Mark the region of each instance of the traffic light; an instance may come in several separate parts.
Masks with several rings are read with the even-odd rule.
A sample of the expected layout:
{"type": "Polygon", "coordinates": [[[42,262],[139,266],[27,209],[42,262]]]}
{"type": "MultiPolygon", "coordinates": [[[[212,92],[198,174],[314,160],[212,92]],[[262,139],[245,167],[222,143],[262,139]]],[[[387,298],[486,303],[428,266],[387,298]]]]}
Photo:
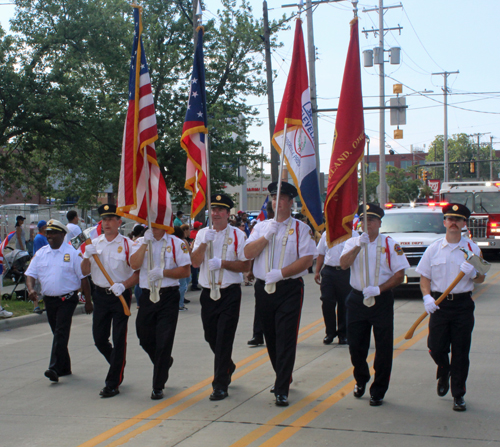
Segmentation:
{"type": "Polygon", "coordinates": [[[469,167],[469,173],[471,173],[471,174],[475,173],[475,161],[473,158],[470,162],[469,167]]]}
{"type": "Polygon", "coordinates": [[[427,182],[427,179],[428,171],[424,170],[422,172],[422,180],[425,182],[423,183],[427,182]]]}

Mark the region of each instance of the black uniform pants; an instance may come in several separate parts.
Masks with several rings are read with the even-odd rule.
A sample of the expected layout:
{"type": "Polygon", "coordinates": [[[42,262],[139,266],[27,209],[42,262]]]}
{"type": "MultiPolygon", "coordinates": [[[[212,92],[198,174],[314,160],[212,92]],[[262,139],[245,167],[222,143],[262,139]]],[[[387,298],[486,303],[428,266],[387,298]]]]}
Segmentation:
{"type": "Polygon", "coordinates": [[[254,316],[253,329],[253,338],[263,338],[263,332],[262,325],[258,316],[257,311],[257,304],[255,304],[254,316]]]}
{"type": "Polygon", "coordinates": [[[157,303],[153,303],[150,299],[150,289],[142,289],[141,302],[136,321],[136,329],[140,344],[149,356],[154,365],[152,387],[155,389],[163,389],[168,379],[172,352],[179,311],[178,303],[180,298],[179,287],[167,287],[160,289],[160,299],[157,303]]]}
{"type": "Polygon", "coordinates": [[[344,338],[347,336],[346,327],[346,315],[345,302],[348,295],[351,290],[350,281],[350,269],[343,270],[331,266],[325,265],[321,272],[321,284],[320,288],[321,292],[322,310],[326,328],[326,334],[335,337],[344,338]]]}
{"type": "Polygon", "coordinates": [[[269,294],[264,290],[265,282],[257,278],[255,285],[255,293],[258,316],[262,325],[268,351],[273,368],[276,374],[275,387],[275,394],[288,395],[295,361],[297,341],[303,299],[304,285],[302,278],[278,281],[275,293],[269,294]]]}
{"type": "MultiPolygon", "coordinates": [[[[451,373],[451,391],[453,397],[462,397],[466,392],[466,384],[469,368],[469,355],[474,324],[474,313],[475,305],[470,294],[460,294],[461,297],[453,300],[443,300],[439,306],[439,310],[430,315],[428,343],[429,352],[438,367],[437,374],[438,380],[441,376],[451,373]],[[449,356],[451,346],[451,364],[449,356]]],[[[438,291],[431,294],[436,298],[440,296],[438,291]]]]}
{"type": "MultiPolygon", "coordinates": [[[[105,382],[106,386],[111,388],[115,388],[119,386],[123,380],[123,376],[126,360],[127,328],[129,316],[125,315],[121,301],[112,293],[107,293],[105,289],[96,286],[93,295],[94,308],[93,317],[93,336],[96,347],[104,356],[110,365],[105,382]],[[111,327],[113,331],[112,336],[113,344],[110,343],[111,327]]],[[[131,299],[131,294],[129,288],[122,293],[130,309],[131,299]]]]}
{"type": "Polygon", "coordinates": [[[44,300],[49,324],[53,334],[53,341],[49,365],[49,369],[54,370],[60,376],[71,374],[71,363],[68,348],[72,318],[75,309],[78,303],[78,296],[76,292],[69,298],[65,298],[64,300],[60,297],[44,296],[44,300]]]}
{"type": "Polygon", "coordinates": [[[374,363],[375,377],[370,389],[370,395],[377,399],[382,399],[388,389],[392,367],[393,355],[394,323],[394,300],[392,291],[386,291],[375,298],[375,303],[372,307],[368,307],[363,304],[363,296],[362,292],[352,289],[346,300],[347,316],[347,335],[351,360],[354,370],[354,378],[359,385],[364,385],[370,380],[370,374],[367,359],[369,349],[372,327],[375,341],[375,356],[374,363]]]}
{"type": "Polygon", "coordinates": [[[200,297],[202,323],[204,330],[205,339],[209,344],[215,356],[214,363],[214,379],[212,383],[213,389],[226,391],[231,380],[231,375],[235,368],[232,358],[232,352],[235,335],[239,319],[241,300],[241,288],[240,284],[234,284],[220,290],[221,294],[220,299],[215,301],[210,298],[210,289],[203,287],[200,297]]]}

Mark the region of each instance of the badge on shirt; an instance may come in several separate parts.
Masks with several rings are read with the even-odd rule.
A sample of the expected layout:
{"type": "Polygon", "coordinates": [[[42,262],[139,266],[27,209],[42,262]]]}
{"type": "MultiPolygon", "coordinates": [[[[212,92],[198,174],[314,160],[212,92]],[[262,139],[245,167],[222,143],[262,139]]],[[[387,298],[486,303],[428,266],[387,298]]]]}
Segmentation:
{"type": "Polygon", "coordinates": [[[402,249],[399,244],[395,244],[394,246],[394,250],[397,254],[398,255],[403,255],[404,253],[402,249]]]}
{"type": "Polygon", "coordinates": [[[181,243],[181,248],[183,252],[184,253],[188,253],[188,249],[185,243],[181,243]]]}
{"type": "Polygon", "coordinates": [[[294,233],[294,229],[289,229],[288,233],[289,231],[289,235],[292,235],[294,233]]]}
{"type": "Polygon", "coordinates": [[[117,251],[119,252],[117,253],[121,253],[123,250],[122,246],[119,246],[117,251]]]}
{"type": "Polygon", "coordinates": [[[172,249],[171,246],[168,246],[166,249],[167,252],[170,253],[172,249]]]}
{"type": "Polygon", "coordinates": [[[65,263],[66,262],[70,262],[70,254],[65,254],[63,259],[65,263]]]}

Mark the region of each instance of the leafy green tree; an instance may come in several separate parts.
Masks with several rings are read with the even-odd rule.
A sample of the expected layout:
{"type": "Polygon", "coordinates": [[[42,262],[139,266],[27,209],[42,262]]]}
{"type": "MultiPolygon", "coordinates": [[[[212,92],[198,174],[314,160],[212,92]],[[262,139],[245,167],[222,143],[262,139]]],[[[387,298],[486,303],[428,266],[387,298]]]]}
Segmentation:
{"type": "Polygon", "coordinates": [[[422,181],[413,179],[407,171],[388,165],[386,179],[390,188],[389,197],[389,201],[397,203],[407,203],[416,200],[419,194],[419,189],[422,185],[422,181]]]}

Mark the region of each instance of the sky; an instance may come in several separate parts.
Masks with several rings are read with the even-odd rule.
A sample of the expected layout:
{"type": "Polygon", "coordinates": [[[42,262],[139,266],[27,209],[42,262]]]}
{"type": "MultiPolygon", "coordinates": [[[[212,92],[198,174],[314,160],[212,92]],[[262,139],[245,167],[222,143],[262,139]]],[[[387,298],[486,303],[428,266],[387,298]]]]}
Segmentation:
{"type": "MultiPolygon", "coordinates": [[[[427,150],[436,136],[444,134],[443,76],[431,73],[460,71],[448,77],[448,136],[459,133],[473,134],[482,133],[481,142],[489,142],[492,135],[495,149],[500,149],[500,94],[497,22],[500,15],[500,2],[496,0],[405,0],[400,7],[386,10],[384,17],[384,28],[402,27],[401,34],[397,31],[388,31],[385,35],[385,49],[401,47],[401,65],[385,64],[385,79],[386,101],[392,96],[392,86],[396,83],[403,83],[403,95],[407,95],[407,124],[400,127],[404,133],[404,139],[393,140],[394,126],[390,126],[389,111],[386,112],[386,153],[391,149],[399,153],[409,153],[412,147],[427,150]],[[434,93],[417,94],[426,90],[434,93]]],[[[316,80],[319,109],[337,108],[349,40],[349,23],[353,16],[351,1],[320,4],[314,7],[314,41],[317,49],[316,80]]],[[[284,43],[283,47],[273,51],[272,64],[277,73],[274,83],[275,111],[277,117],[288,74],[292,53],[294,24],[292,20],[290,30],[279,32],[278,39],[284,43]]],[[[319,114],[319,145],[321,172],[328,172],[335,125],[335,112],[319,114]]],[[[362,12],[379,6],[378,1],[374,0],[370,3],[359,1],[360,52],[378,46],[379,38],[370,33],[365,37],[361,30],[378,29],[378,12],[362,12]]],[[[364,106],[379,106],[379,80],[378,67],[364,68],[361,60],[362,84],[364,106]]],[[[267,97],[250,97],[247,102],[258,108],[263,125],[249,129],[249,138],[261,141],[267,154],[270,149],[267,110],[267,97]]],[[[379,111],[365,111],[365,131],[370,137],[370,154],[379,153],[379,111]]],[[[268,0],[270,21],[290,14],[299,8],[282,8],[283,4],[293,4],[294,0],[268,0]]],[[[8,29],[8,21],[14,14],[14,6],[1,4],[0,9],[0,22],[4,29],[8,29]]],[[[205,20],[213,18],[220,6],[219,0],[205,0],[205,20]]],[[[262,0],[249,0],[256,17],[262,17],[262,0]]],[[[307,52],[307,22],[303,12],[303,29],[307,52]]],[[[384,6],[394,6],[402,3],[384,0],[384,6]]],[[[0,0],[4,4],[10,0],[0,0]]]]}

